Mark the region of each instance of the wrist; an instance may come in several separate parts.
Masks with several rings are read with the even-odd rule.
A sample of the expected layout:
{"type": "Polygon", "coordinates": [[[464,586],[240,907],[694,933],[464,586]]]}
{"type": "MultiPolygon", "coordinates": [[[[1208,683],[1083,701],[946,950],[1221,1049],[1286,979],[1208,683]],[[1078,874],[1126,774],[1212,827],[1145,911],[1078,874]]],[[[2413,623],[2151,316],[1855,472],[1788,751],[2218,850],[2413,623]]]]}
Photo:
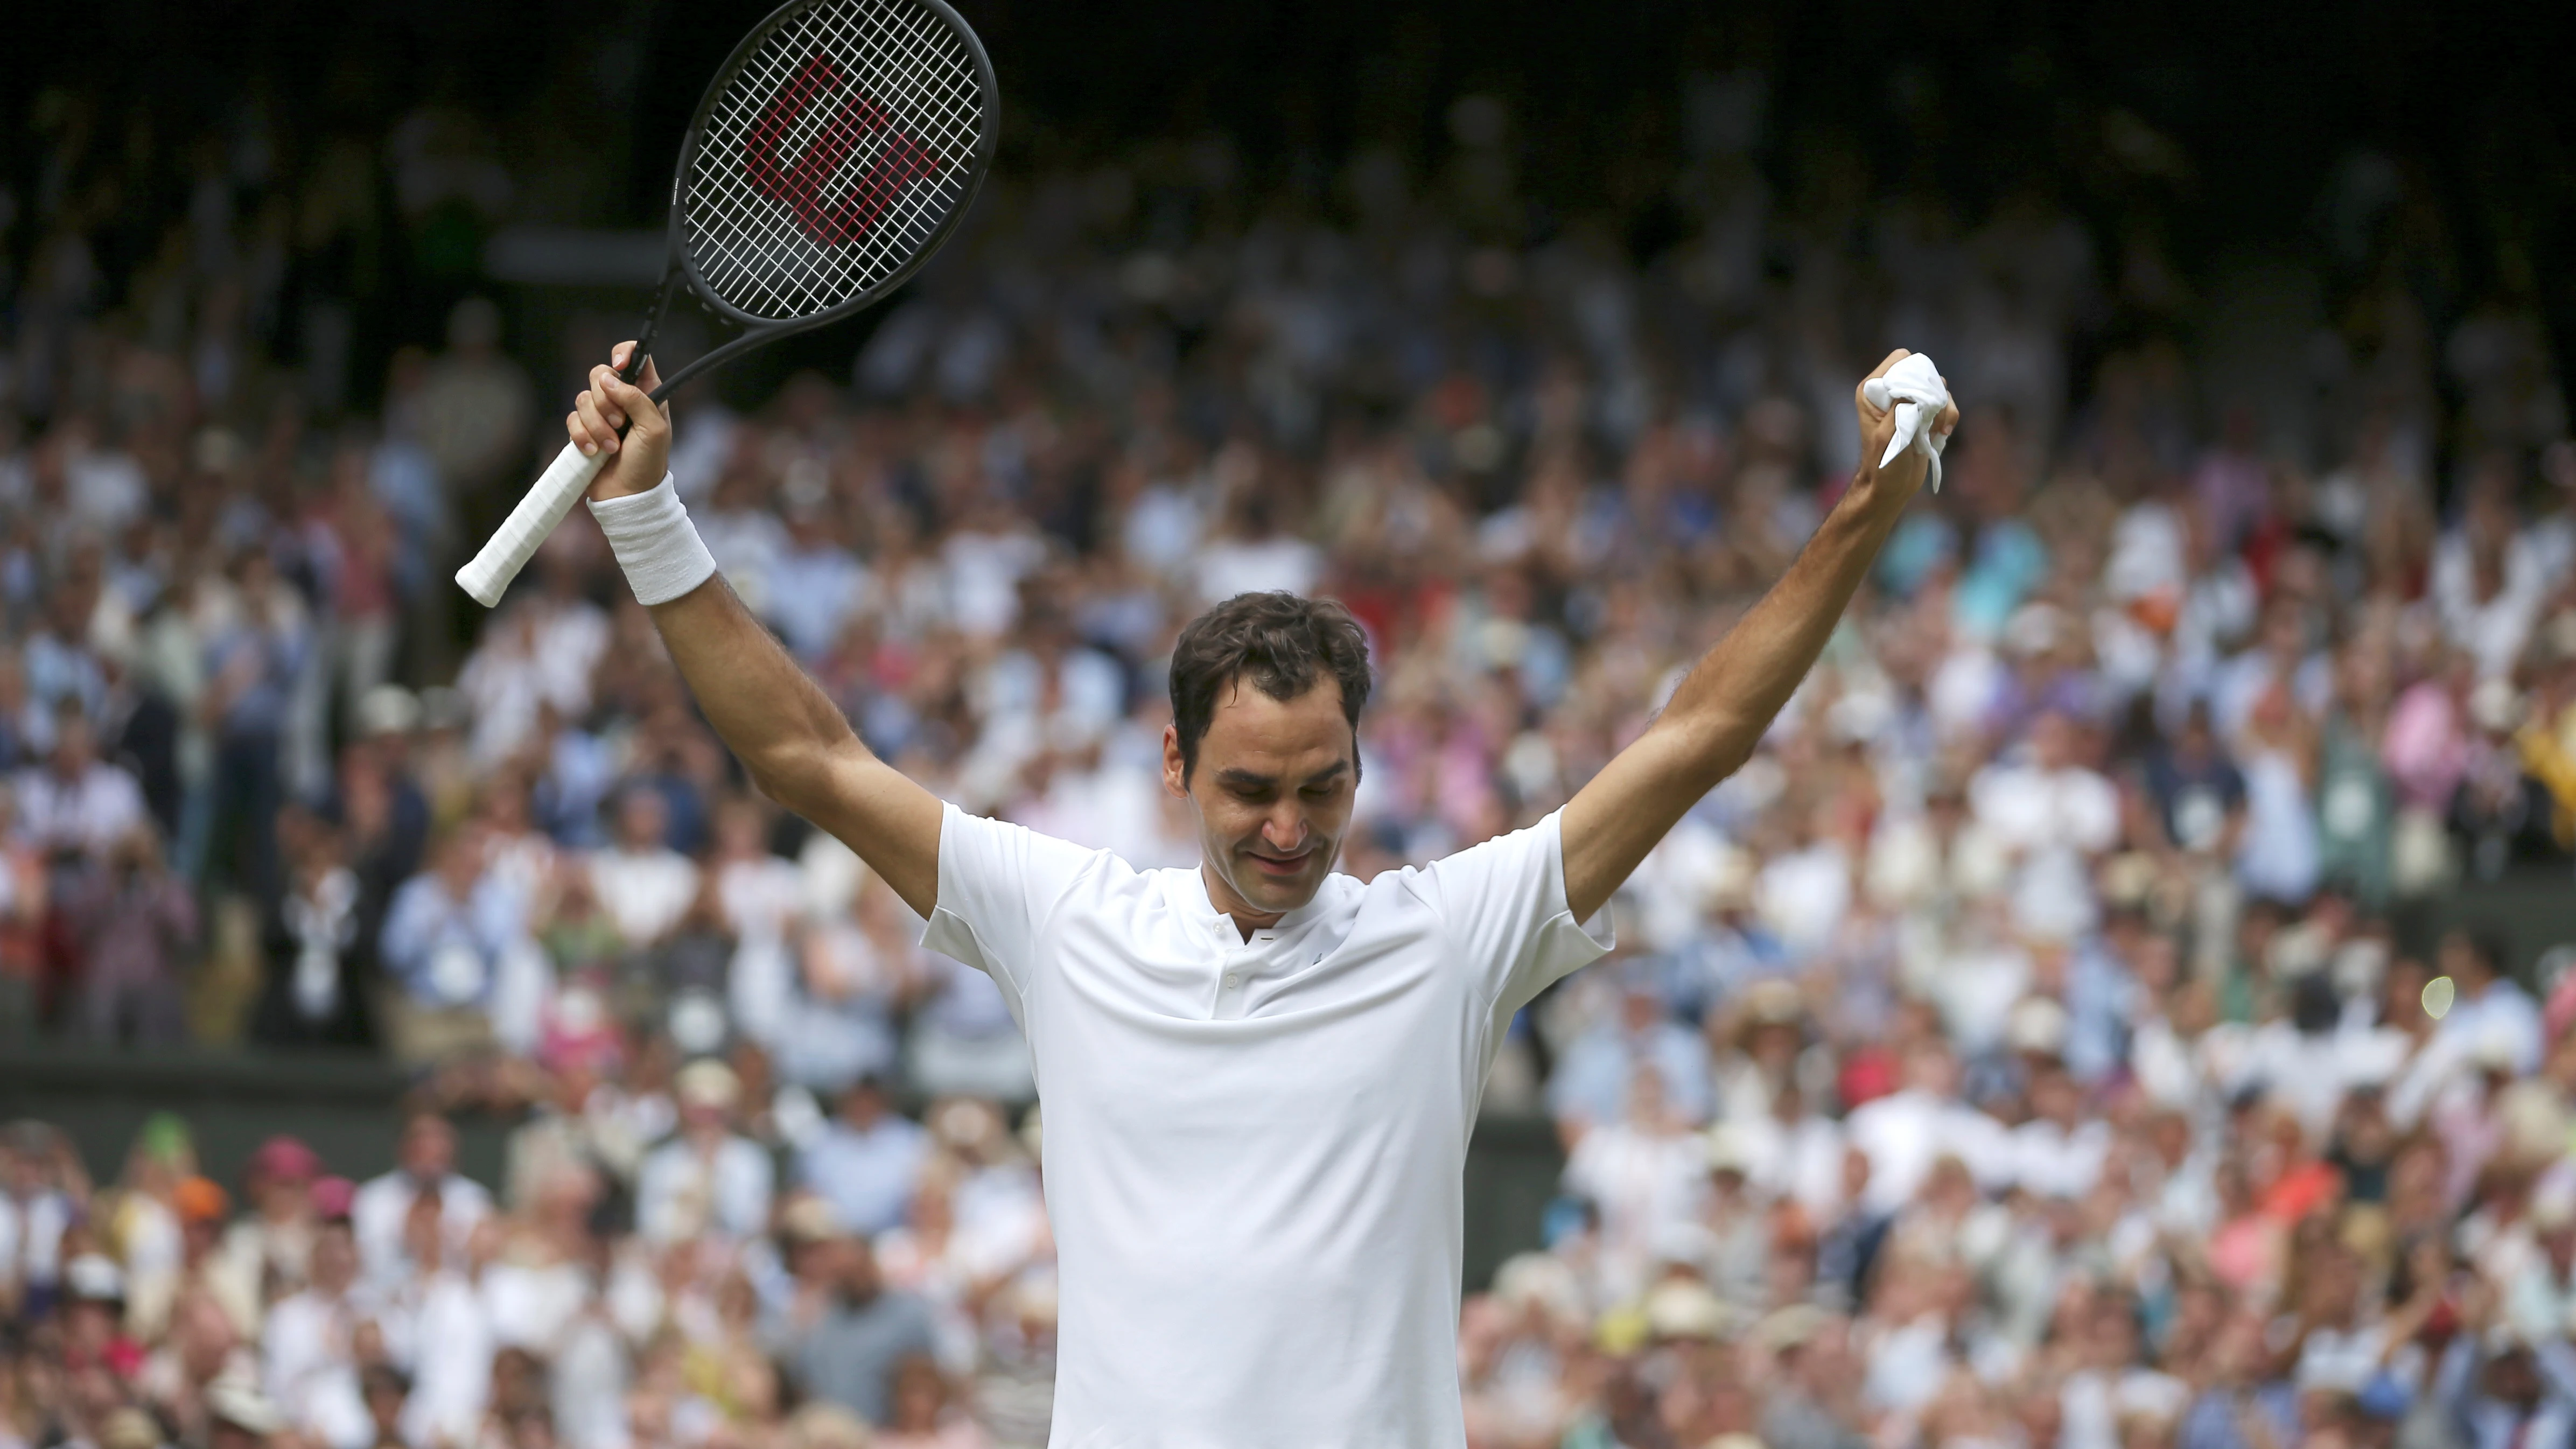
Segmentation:
{"type": "Polygon", "coordinates": [[[631,432],[625,443],[596,477],[588,495],[590,501],[599,502],[648,495],[670,478],[666,454],[652,457],[631,432]]]}
{"type": "Polygon", "coordinates": [[[716,572],[714,561],[677,496],[673,478],[666,473],[655,486],[640,492],[590,500],[589,505],[639,602],[649,606],[670,602],[696,589],[716,572]]]}
{"type": "Polygon", "coordinates": [[[1843,505],[1866,517],[1901,512],[1917,490],[1904,487],[1886,471],[1864,460],[1855,470],[1843,496],[1843,505]]]}

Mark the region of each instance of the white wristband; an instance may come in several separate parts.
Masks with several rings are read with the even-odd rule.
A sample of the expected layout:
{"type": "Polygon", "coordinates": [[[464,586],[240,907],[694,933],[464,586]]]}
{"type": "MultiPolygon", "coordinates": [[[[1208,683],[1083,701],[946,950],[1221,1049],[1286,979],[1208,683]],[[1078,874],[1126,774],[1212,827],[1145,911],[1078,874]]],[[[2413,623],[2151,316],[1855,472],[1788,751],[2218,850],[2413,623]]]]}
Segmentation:
{"type": "Polygon", "coordinates": [[[694,590],[716,571],[715,563],[678,498],[672,476],[667,474],[653,490],[589,503],[638,601],[649,606],[674,600],[694,590]]]}

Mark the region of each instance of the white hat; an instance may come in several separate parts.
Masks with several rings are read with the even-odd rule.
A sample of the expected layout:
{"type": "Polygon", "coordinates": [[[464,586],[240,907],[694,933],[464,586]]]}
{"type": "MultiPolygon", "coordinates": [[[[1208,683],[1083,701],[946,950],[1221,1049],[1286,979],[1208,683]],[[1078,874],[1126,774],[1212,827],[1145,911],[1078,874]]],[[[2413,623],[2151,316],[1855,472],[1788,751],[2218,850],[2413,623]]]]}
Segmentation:
{"type": "Polygon", "coordinates": [[[2479,681],[2472,689],[2468,703],[2468,711],[2474,723],[2481,729],[2491,733],[2506,734],[2519,727],[2526,711],[2525,701],[2507,678],[2491,676],[2479,681]]]}
{"type": "Polygon", "coordinates": [[[210,1382],[202,1394],[210,1417],[260,1436],[275,1434],[284,1427],[282,1418],[250,1375],[237,1370],[226,1370],[210,1382]]]}
{"type": "Polygon", "coordinates": [[[702,1058],[691,1062],[678,1072],[674,1080],[674,1095],[682,1106],[710,1108],[729,1111],[740,1098],[740,1080],[730,1067],[720,1061],[702,1058]]]}
{"type": "Polygon", "coordinates": [[[1704,1284],[1689,1278],[1674,1278],[1658,1284],[1647,1295],[1641,1308],[1651,1335],[1657,1339],[1686,1338],[1713,1340],[1722,1336],[1732,1317],[1725,1303],[1704,1284]]]}
{"type": "Polygon", "coordinates": [[[1545,1252],[1527,1251],[1505,1260],[1495,1272],[1491,1292],[1494,1299],[1521,1308],[1534,1303],[1543,1306],[1554,1317],[1568,1321],[1579,1321],[1584,1317],[1581,1287],[1573,1270],[1565,1261],[1545,1252]]]}
{"type": "Polygon", "coordinates": [[[1833,1321],[1835,1315],[1813,1303],[1793,1303],[1773,1311],[1756,1325],[1755,1334],[1761,1343],[1775,1352],[1804,1345],[1819,1336],[1833,1321]]]}
{"type": "Polygon", "coordinates": [[[1731,1171],[1748,1175],[1754,1159],[1753,1146],[1748,1132],[1738,1124],[1721,1124],[1708,1130],[1706,1148],[1706,1167],[1709,1172],[1731,1171]]]}
{"type": "Polygon", "coordinates": [[[2030,655],[2043,653],[2055,648],[2063,631],[2063,617],[2059,608],[2044,602],[2034,602],[2024,606],[2011,615],[2004,627],[2002,641],[2007,652],[2017,655],[2030,655]]]}
{"type": "Polygon", "coordinates": [[[2010,1009],[2004,1034],[2013,1050],[2020,1053],[2053,1056],[2062,1054],[2069,1031],[2069,1015],[2061,1004],[2047,997],[2034,995],[2023,998],[2010,1009]]]}
{"type": "Polygon", "coordinates": [[[115,1261],[99,1253],[90,1252],[74,1256],[64,1268],[63,1280],[68,1296],[75,1301],[121,1302],[126,1294],[122,1270],[115,1261]]]}
{"type": "Polygon", "coordinates": [[[420,725],[422,707],[419,698],[401,684],[387,683],[371,687],[359,700],[356,713],[359,732],[367,736],[409,733],[420,725]]]}

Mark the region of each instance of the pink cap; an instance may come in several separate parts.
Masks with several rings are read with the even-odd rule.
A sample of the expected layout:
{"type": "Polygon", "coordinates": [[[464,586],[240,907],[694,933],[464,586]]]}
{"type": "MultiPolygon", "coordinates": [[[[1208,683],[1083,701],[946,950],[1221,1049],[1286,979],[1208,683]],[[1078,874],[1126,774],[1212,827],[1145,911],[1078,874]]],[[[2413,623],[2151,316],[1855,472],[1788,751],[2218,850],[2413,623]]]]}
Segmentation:
{"type": "Polygon", "coordinates": [[[350,1213],[356,1190],[355,1184],[346,1177],[331,1176],[317,1179],[311,1184],[308,1201],[319,1218],[327,1220],[347,1217],[350,1213]]]}
{"type": "Polygon", "coordinates": [[[296,1137],[278,1134],[266,1140],[255,1152],[250,1163],[251,1172],[265,1179],[280,1181],[311,1181],[320,1174],[322,1165],[319,1155],[296,1137]]]}

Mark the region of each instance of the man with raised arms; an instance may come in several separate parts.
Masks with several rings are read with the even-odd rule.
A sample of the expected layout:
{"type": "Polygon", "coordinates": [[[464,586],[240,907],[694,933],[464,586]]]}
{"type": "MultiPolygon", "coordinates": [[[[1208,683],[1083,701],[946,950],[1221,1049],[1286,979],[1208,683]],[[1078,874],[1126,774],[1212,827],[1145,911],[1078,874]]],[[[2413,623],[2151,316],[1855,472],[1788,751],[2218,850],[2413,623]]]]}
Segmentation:
{"type": "MultiPolygon", "coordinates": [[[[1455,1449],[1465,1443],[1455,1357],[1462,1253],[1462,1169],[1486,1074],[1513,1012],[1612,944],[1601,908],[1687,809],[1743,763],[1807,671],[1927,470],[1927,449],[1890,449],[1898,414],[1855,392],[1864,463],[1797,559],[1752,610],[1692,668],[1651,726],[1547,819],[1431,864],[1362,881],[1332,871],[1363,767],[1356,728],[1371,684],[1363,632],[1337,603],[1282,594],[1238,595],[1189,623],[1173,649],[1163,779],[1195,816],[1204,858],[1196,869],[1134,870],[1116,857],[960,811],[880,760],[720,579],[666,478],[671,422],[645,393],[601,366],[566,422],[575,443],[614,455],[591,489],[591,506],[707,718],[765,793],[848,843],[928,924],[926,944],[990,974],[1026,1034],[1047,1119],[1045,1193],[1059,1254],[1060,1345],[1051,1449],[1455,1449]]],[[[1946,437],[1958,415],[1946,404],[1933,428],[1946,437]]]]}

